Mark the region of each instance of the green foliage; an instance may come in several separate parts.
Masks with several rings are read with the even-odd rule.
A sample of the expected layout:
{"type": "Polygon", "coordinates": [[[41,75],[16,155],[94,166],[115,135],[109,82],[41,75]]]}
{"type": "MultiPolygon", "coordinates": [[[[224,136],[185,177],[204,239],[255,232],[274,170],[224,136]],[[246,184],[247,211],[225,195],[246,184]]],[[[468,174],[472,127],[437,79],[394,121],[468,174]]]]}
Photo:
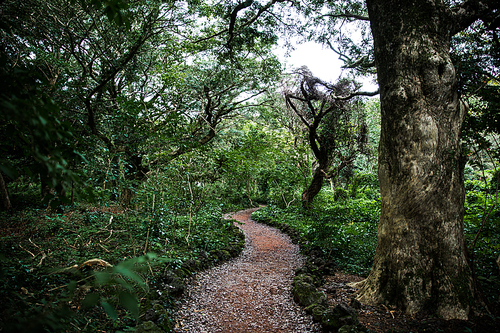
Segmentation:
{"type": "MultiPolygon", "coordinates": [[[[119,26],[123,25],[129,28],[131,23],[126,11],[128,9],[128,5],[126,1],[122,0],[84,0],[80,0],[82,4],[82,7],[86,7],[88,9],[99,10],[103,9],[110,22],[113,22],[119,26]]],[[[78,1],[74,0],[72,1],[78,1]]]]}
{"type": "MultiPolygon", "coordinates": [[[[165,270],[172,270],[182,277],[238,254],[244,245],[241,234],[230,221],[223,219],[220,205],[203,205],[196,214],[189,216],[179,214],[160,204],[146,211],[125,211],[119,206],[97,208],[86,203],[61,214],[48,214],[44,211],[31,209],[12,215],[2,215],[1,230],[10,230],[10,235],[1,238],[2,261],[0,295],[4,301],[0,306],[1,317],[0,328],[7,329],[38,327],[50,331],[59,331],[77,327],[83,330],[92,331],[98,328],[109,331],[134,326],[139,315],[149,309],[151,301],[166,291],[159,282],[165,270]],[[108,263],[113,267],[103,267],[108,263]]],[[[172,312],[173,303],[167,293],[161,302],[172,312]]]]}
{"type": "Polygon", "coordinates": [[[465,233],[467,245],[469,246],[469,254],[471,262],[487,298],[491,301],[497,301],[500,288],[499,278],[500,274],[499,269],[496,262],[500,248],[500,240],[498,236],[500,232],[500,209],[496,200],[497,192],[491,189],[491,182],[495,181],[494,172],[487,172],[486,175],[491,178],[485,180],[480,172],[474,171],[469,173],[469,179],[465,181],[467,190],[465,208],[465,233]]]}
{"type": "MultiPolygon", "coordinates": [[[[301,19],[281,15],[289,10],[287,2],[277,1],[272,8],[255,0],[237,14],[234,2],[89,0],[19,1],[7,0],[1,3],[0,26],[3,47],[0,53],[0,170],[5,176],[14,212],[0,215],[0,300],[0,330],[67,331],[123,330],[134,326],[144,312],[165,305],[164,324],[168,328],[168,314],[173,308],[173,295],[165,292],[165,276],[181,278],[238,254],[243,245],[242,235],[231,222],[222,218],[222,214],[266,202],[270,206],[255,213],[255,218],[281,227],[302,241],[304,251],[318,250],[348,272],[366,275],[374,256],[380,192],[375,174],[376,154],[380,132],[380,100],[357,101],[355,116],[342,118],[325,115],[326,127],[321,127],[312,143],[329,142],[336,152],[330,151],[329,167],[351,158],[347,146],[364,152],[326,185],[310,211],[300,209],[301,191],[309,183],[316,166],[301,119],[293,118],[275,92],[282,65],[271,52],[283,24],[301,19]],[[78,266],[97,258],[110,267],[78,266]],[[354,131],[355,124],[367,124],[368,131],[354,131]],[[41,210],[50,201],[57,211],[41,210]],[[44,193],[46,201],[41,203],[40,193],[44,193]]],[[[498,295],[499,273],[494,261],[499,249],[500,214],[495,197],[500,172],[494,170],[499,160],[498,79],[491,75],[498,68],[498,43],[490,42],[493,33],[480,24],[454,39],[455,61],[460,72],[461,91],[471,107],[463,135],[469,146],[469,164],[465,168],[466,203],[465,232],[476,272],[492,299],[498,295]]],[[[323,13],[367,15],[363,1],[339,3],[312,1],[306,10],[307,24],[288,24],[296,29],[318,27],[308,37],[328,44],[332,32],[341,32],[351,19],[323,13]]],[[[362,24],[361,44],[344,37],[335,47],[349,68],[356,67],[359,73],[373,73],[373,54],[367,24],[362,24]]],[[[303,117],[315,117],[304,110],[303,117]]]]}
{"type": "Polygon", "coordinates": [[[371,266],[376,245],[376,235],[380,210],[380,201],[361,198],[346,198],[341,201],[336,198],[335,191],[324,190],[318,195],[314,210],[306,211],[299,207],[283,209],[271,205],[256,212],[251,216],[257,221],[278,225],[288,225],[299,232],[303,248],[306,252],[313,249],[319,249],[326,259],[333,259],[339,267],[348,272],[366,276],[371,266]]]}
{"type": "MultiPolygon", "coordinates": [[[[68,189],[73,182],[81,183],[80,179],[74,169],[74,165],[84,161],[83,156],[76,151],[74,145],[75,137],[70,124],[62,119],[59,107],[45,91],[46,80],[35,72],[31,66],[19,66],[15,68],[11,67],[4,53],[0,53],[0,83],[4,88],[0,94],[0,106],[2,110],[0,117],[0,150],[2,157],[0,161],[0,170],[13,180],[22,175],[33,177],[40,175],[45,178],[51,187],[60,190],[68,189]]],[[[63,196],[58,199],[65,200],[63,196]]]]}

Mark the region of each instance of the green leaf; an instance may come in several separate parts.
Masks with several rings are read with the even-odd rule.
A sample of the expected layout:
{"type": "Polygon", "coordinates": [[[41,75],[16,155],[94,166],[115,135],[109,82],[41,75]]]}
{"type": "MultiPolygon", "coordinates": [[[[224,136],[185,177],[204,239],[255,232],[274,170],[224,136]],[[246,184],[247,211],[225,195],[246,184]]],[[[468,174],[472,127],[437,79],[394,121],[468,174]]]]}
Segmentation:
{"type": "Polygon", "coordinates": [[[47,121],[44,117],[40,116],[39,115],[40,124],[41,122],[42,126],[46,126],[48,122],[47,121]]]}
{"type": "Polygon", "coordinates": [[[136,319],[138,319],[139,315],[139,304],[136,297],[131,293],[126,291],[122,291],[119,295],[119,302],[125,309],[129,310],[136,319]]]}
{"type": "Polygon", "coordinates": [[[123,288],[131,290],[133,289],[133,286],[124,280],[125,279],[120,278],[116,278],[114,281],[118,284],[120,284],[123,288]]]}
{"type": "Polygon", "coordinates": [[[68,286],[68,289],[71,294],[73,293],[77,286],[77,281],[73,280],[69,282],[67,286],[68,286]]]}
{"type": "Polygon", "coordinates": [[[84,308],[89,308],[95,306],[98,302],[100,298],[100,296],[96,293],[90,293],[88,294],[87,294],[82,302],[83,309],[84,308]]]}
{"type": "Polygon", "coordinates": [[[108,302],[104,301],[101,301],[101,304],[104,309],[109,317],[114,320],[116,320],[118,319],[118,315],[116,311],[113,306],[111,306],[108,302]]]}
{"type": "Polygon", "coordinates": [[[4,160],[0,161],[0,171],[1,171],[6,175],[13,180],[14,180],[18,177],[18,173],[16,169],[8,162],[4,160]]]}
{"type": "Polygon", "coordinates": [[[144,286],[145,284],[142,278],[128,267],[127,268],[127,265],[118,264],[114,269],[115,272],[120,274],[129,278],[140,285],[140,286],[144,286]]]}
{"type": "Polygon", "coordinates": [[[94,272],[94,275],[96,279],[97,284],[99,285],[103,285],[108,283],[111,279],[111,274],[107,272],[94,272]]]}

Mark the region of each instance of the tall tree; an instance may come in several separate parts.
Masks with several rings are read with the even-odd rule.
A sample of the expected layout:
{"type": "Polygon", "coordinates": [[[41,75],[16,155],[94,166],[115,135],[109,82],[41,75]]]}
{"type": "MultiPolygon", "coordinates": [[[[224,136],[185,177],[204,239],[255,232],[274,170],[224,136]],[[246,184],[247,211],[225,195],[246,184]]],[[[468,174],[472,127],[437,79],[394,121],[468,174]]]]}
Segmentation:
{"type": "Polygon", "coordinates": [[[371,273],[361,285],[358,298],[369,303],[384,301],[405,308],[408,313],[415,313],[430,308],[443,318],[467,319],[476,296],[465,249],[463,217],[464,213],[463,157],[460,138],[461,127],[467,110],[459,98],[456,72],[450,56],[451,37],[479,19],[487,20],[498,15],[499,4],[495,1],[466,1],[452,7],[441,1],[396,1],[368,0],[367,4],[374,43],[374,52],[381,95],[381,139],[379,149],[379,179],[381,190],[381,215],[378,232],[378,244],[371,273]]]}
{"type": "Polygon", "coordinates": [[[332,20],[361,20],[370,23],[374,47],[363,55],[358,48],[343,48],[352,54],[350,66],[370,64],[374,56],[381,96],[381,138],[379,148],[379,179],[381,190],[381,215],[378,232],[378,243],[373,267],[367,279],[359,284],[358,298],[367,304],[384,302],[402,308],[411,314],[428,309],[447,319],[466,319],[477,296],[467,259],[463,226],[464,202],[463,169],[464,165],[460,137],[462,124],[466,113],[466,105],[460,101],[455,68],[450,57],[451,37],[480,19],[493,29],[498,27],[498,1],[419,1],[367,0],[365,8],[362,2],[351,1],[349,6],[335,9],[327,16],[332,20]]]}

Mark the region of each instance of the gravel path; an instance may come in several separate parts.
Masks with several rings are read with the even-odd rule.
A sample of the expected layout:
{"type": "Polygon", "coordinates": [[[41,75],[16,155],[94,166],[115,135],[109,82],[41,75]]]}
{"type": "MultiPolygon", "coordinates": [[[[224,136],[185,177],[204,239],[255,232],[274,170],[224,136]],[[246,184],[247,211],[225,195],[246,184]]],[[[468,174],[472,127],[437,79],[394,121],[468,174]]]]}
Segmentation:
{"type": "Polygon", "coordinates": [[[252,221],[249,216],[256,208],[235,213],[232,217],[245,224],[239,225],[246,235],[246,245],[242,254],[237,258],[215,268],[199,273],[187,288],[189,293],[180,306],[175,319],[176,327],[175,332],[209,333],[214,332],[281,332],[285,333],[300,332],[320,332],[319,326],[313,323],[311,316],[307,315],[292,299],[291,284],[295,269],[301,266],[304,259],[299,253],[298,246],[293,244],[288,237],[275,229],[252,221]]]}

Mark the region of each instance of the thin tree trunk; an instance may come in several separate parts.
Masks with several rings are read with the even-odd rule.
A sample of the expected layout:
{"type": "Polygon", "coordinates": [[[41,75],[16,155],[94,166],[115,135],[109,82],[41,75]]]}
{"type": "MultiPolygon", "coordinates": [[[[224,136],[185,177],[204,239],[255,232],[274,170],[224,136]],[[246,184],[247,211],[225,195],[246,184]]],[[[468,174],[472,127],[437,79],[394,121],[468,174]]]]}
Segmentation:
{"type": "Polygon", "coordinates": [[[323,185],[324,179],[323,173],[321,167],[317,167],[314,173],[313,178],[307,189],[304,190],[302,194],[302,203],[304,208],[309,209],[311,208],[312,202],[314,198],[321,190],[323,185]]]}
{"type": "Polygon", "coordinates": [[[433,1],[367,0],[375,46],[375,55],[381,95],[381,137],[379,149],[379,179],[381,191],[381,215],[378,230],[378,242],[373,267],[367,279],[359,284],[358,299],[369,304],[384,302],[405,309],[407,313],[414,314],[425,310],[434,312],[446,319],[466,319],[474,302],[474,291],[470,268],[467,263],[464,236],[464,198],[463,169],[460,133],[465,111],[459,100],[455,70],[449,55],[451,22],[447,22],[445,10],[433,1]]]}
{"type": "Polygon", "coordinates": [[[0,173],[0,197],[2,202],[2,206],[3,210],[7,211],[12,209],[12,206],[9,197],[8,191],[2,173],[0,173]]]}
{"type": "Polygon", "coordinates": [[[130,169],[125,173],[125,179],[133,183],[134,184],[126,184],[126,187],[122,189],[121,198],[121,202],[124,207],[128,207],[135,196],[136,189],[147,179],[147,173],[150,171],[149,166],[142,166],[142,156],[136,153],[137,154],[129,155],[128,164],[130,169]]]}

